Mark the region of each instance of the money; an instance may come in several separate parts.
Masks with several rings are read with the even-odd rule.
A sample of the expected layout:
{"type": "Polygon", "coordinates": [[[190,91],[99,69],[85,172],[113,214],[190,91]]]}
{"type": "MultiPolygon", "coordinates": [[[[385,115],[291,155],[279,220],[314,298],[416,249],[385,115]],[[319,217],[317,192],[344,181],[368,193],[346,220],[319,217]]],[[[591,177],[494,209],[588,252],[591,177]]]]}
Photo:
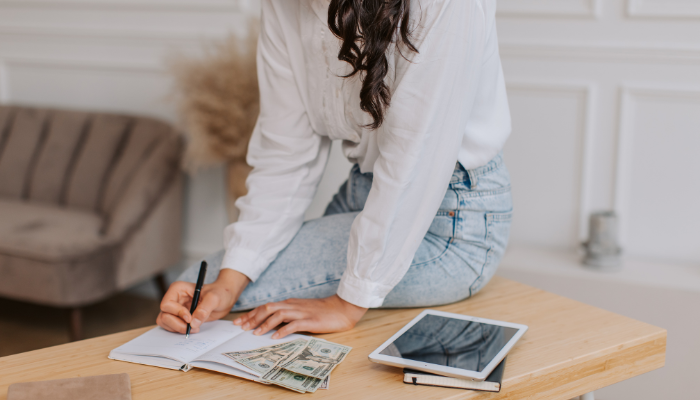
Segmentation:
{"type": "Polygon", "coordinates": [[[241,364],[261,374],[261,383],[278,385],[300,393],[313,392],[319,389],[329,389],[330,373],[346,356],[351,349],[350,347],[312,338],[310,340],[298,339],[292,341],[245,351],[223,353],[223,354],[241,364]]]}
{"type": "Polygon", "coordinates": [[[330,385],[330,375],[324,379],[318,389],[327,390],[329,389],[330,385]]]}
{"type": "Polygon", "coordinates": [[[301,393],[310,392],[314,392],[322,385],[322,380],[304,375],[285,370],[276,366],[262,377],[262,382],[275,384],[301,393]]]}
{"type": "Polygon", "coordinates": [[[260,349],[240,352],[236,352],[222,353],[225,355],[235,360],[261,354],[267,351],[268,351],[268,349],[262,348],[260,349]]]}
{"type": "Polygon", "coordinates": [[[285,361],[300,350],[306,345],[306,340],[302,339],[298,339],[293,341],[277,345],[270,346],[266,349],[262,348],[247,352],[241,352],[223,353],[227,356],[233,359],[237,362],[261,374],[265,374],[273,370],[275,366],[281,362],[285,361]]]}
{"type": "Polygon", "coordinates": [[[319,340],[311,338],[301,352],[297,352],[284,361],[279,363],[279,367],[288,371],[322,380],[326,378],[337,365],[344,360],[351,349],[351,347],[346,346],[326,341],[319,340]]]}
{"type": "Polygon", "coordinates": [[[288,342],[280,343],[275,345],[265,346],[256,349],[248,350],[238,352],[234,352],[222,353],[225,355],[235,360],[261,354],[271,350],[277,349],[288,345],[293,342],[302,341],[307,342],[303,339],[298,339],[288,342]]]}

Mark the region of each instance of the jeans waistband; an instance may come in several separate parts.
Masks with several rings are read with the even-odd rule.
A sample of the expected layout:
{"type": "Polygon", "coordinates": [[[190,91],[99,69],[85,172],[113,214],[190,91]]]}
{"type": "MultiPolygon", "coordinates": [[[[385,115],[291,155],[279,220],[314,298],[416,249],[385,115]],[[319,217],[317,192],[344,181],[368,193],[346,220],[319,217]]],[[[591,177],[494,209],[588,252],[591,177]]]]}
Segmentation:
{"type": "Polygon", "coordinates": [[[503,159],[502,154],[500,151],[493,159],[483,166],[467,170],[458,162],[457,163],[453,174],[450,183],[469,182],[471,187],[475,187],[478,177],[496,169],[503,165],[503,159]]]}
{"type": "MultiPolygon", "coordinates": [[[[474,187],[478,177],[496,169],[497,169],[503,165],[503,161],[502,152],[499,152],[493,159],[486,164],[482,166],[468,170],[467,170],[458,162],[457,162],[450,181],[450,184],[462,182],[470,182],[472,187],[474,187]]],[[[350,177],[356,174],[359,175],[363,175],[372,180],[373,172],[361,173],[359,164],[354,164],[350,172],[350,177]]]]}

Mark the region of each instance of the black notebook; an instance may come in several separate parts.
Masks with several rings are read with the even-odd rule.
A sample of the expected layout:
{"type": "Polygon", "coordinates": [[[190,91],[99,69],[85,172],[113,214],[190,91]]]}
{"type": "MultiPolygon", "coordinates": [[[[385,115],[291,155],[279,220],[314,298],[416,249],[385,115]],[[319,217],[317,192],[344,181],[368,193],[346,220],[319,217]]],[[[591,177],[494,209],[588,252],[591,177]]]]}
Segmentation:
{"type": "Polygon", "coordinates": [[[501,388],[501,384],[505,367],[505,358],[491,373],[484,381],[476,381],[468,379],[463,379],[450,377],[446,377],[430,373],[404,368],[404,383],[410,384],[457,388],[482,391],[499,392],[501,388]]]}

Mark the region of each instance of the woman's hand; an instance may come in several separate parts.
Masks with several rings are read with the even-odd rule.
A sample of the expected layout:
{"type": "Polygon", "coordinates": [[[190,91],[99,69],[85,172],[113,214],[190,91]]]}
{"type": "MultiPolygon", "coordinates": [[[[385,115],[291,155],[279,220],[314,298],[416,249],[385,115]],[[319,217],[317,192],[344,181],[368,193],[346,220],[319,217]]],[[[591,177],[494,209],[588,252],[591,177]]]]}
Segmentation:
{"type": "Polygon", "coordinates": [[[192,316],[189,311],[194,293],[195,287],[194,283],[178,281],[173,283],[163,297],[160,307],[161,311],[157,318],[157,324],[168,331],[182,333],[186,333],[187,323],[191,324],[191,332],[196,334],[204,321],[217,320],[228,314],[242,292],[250,281],[246,276],[237,271],[229,269],[223,269],[215,282],[202,287],[198,306],[192,316]]]}
{"type": "Polygon", "coordinates": [[[271,338],[276,339],[282,338],[292,333],[300,331],[315,333],[327,333],[345,331],[353,328],[366,312],[366,308],[359,307],[345,301],[336,295],[327,298],[319,299],[290,299],[279,302],[266,304],[251,311],[247,314],[233,321],[234,325],[240,325],[245,331],[257,328],[254,332],[255,335],[262,335],[284,322],[288,324],[277,331],[271,338]]]}

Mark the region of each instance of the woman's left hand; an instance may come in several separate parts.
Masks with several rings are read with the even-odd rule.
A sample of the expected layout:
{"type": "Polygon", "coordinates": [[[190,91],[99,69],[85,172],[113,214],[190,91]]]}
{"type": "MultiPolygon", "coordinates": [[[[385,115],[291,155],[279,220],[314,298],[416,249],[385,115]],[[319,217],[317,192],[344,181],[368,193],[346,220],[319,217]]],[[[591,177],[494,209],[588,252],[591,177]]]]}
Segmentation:
{"type": "Polygon", "coordinates": [[[292,333],[300,331],[315,333],[327,333],[345,331],[353,328],[366,312],[367,308],[358,307],[343,300],[336,295],[327,298],[319,299],[290,299],[279,302],[265,304],[236,319],[233,323],[240,326],[245,330],[255,329],[254,335],[263,335],[281,323],[288,323],[284,327],[280,328],[271,338],[280,339],[292,333]]]}

